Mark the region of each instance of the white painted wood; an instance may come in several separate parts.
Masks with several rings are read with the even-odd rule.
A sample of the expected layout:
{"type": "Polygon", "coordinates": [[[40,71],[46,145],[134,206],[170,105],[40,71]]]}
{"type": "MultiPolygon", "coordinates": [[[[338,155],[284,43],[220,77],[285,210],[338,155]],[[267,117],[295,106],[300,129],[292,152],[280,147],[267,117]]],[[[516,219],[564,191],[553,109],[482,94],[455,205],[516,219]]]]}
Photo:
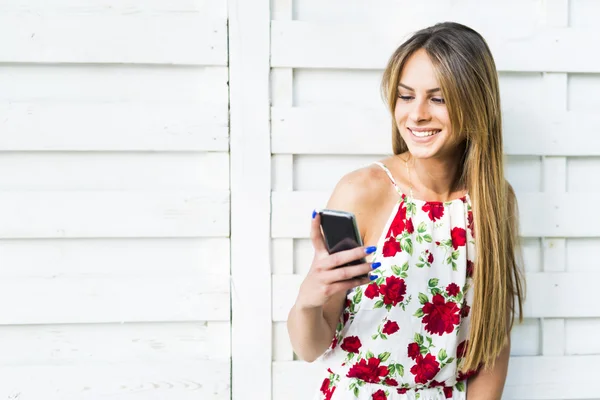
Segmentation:
{"type": "Polygon", "coordinates": [[[272,20],[293,20],[293,0],[273,0],[271,6],[271,16],[272,20]]]}
{"type": "Polygon", "coordinates": [[[21,0],[3,0],[0,4],[0,13],[35,13],[39,15],[51,15],[56,13],[69,14],[77,14],[86,13],[115,15],[124,14],[162,13],[173,12],[196,12],[206,16],[227,18],[226,8],[227,4],[225,0],[173,0],[166,2],[159,0],[88,0],[84,2],[77,0],[54,0],[50,2],[43,0],[29,0],[25,2],[21,0]]]}
{"type": "Polygon", "coordinates": [[[545,25],[553,27],[569,27],[569,19],[570,9],[569,5],[570,1],[568,0],[544,0],[545,21],[545,25]]]}
{"type": "Polygon", "coordinates": [[[141,64],[219,65],[223,66],[227,64],[227,25],[225,19],[207,18],[198,13],[163,13],[146,15],[134,13],[125,13],[121,15],[95,15],[91,13],[83,13],[72,15],[60,13],[51,17],[22,13],[8,14],[0,14],[0,62],[21,63],[114,63],[141,64]]]}
{"type": "Polygon", "coordinates": [[[3,378],[0,382],[0,396],[4,399],[33,400],[37,399],[58,400],[93,400],[101,398],[108,398],[118,400],[162,400],[166,398],[181,400],[205,399],[210,400],[230,400],[229,379],[229,361],[185,360],[176,362],[154,363],[131,362],[122,364],[110,363],[98,363],[90,362],[85,365],[42,365],[30,366],[14,365],[0,368],[0,374],[3,378]]]}
{"type": "Polygon", "coordinates": [[[170,363],[180,361],[204,360],[227,361],[229,357],[229,322],[191,322],[189,323],[138,323],[90,325],[84,324],[50,325],[22,325],[0,326],[0,349],[2,356],[0,366],[23,365],[33,366],[47,364],[55,365],[96,363],[97,364],[143,362],[152,363],[161,362],[170,363]]]}
{"type": "MultiPolygon", "coordinates": [[[[527,300],[524,305],[524,318],[559,318],[566,317],[573,318],[600,317],[600,310],[597,306],[595,299],[596,295],[594,291],[584,291],[580,290],[582,282],[588,281],[597,282],[600,278],[600,273],[555,273],[546,272],[542,273],[526,273],[527,287],[527,300]]],[[[297,295],[303,277],[298,275],[273,275],[273,321],[286,321],[288,313],[297,295]]]]}
{"type": "MultiPolygon", "coordinates": [[[[597,389],[594,381],[597,376],[597,366],[600,361],[600,356],[544,357],[512,357],[509,366],[509,372],[504,392],[503,399],[515,400],[593,399],[597,397],[597,389]]],[[[283,361],[273,363],[273,398],[277,399],[302,400],[311,398],[318,390],[323,379],[327,374],[323,366],[317,363],[310,364],[300,361],[283,361]]]]}
{"type": "Polygon", "coordinates": [[[567,186],[566,190],[570,192],[600,192],[600,179],[590,179],[590,177],[600,176],[600,157],[587,157],[570,157],[567,161],[567,186]]]}
{"type": "Polygon", "coordinates": [[[566,354],[571,355],[579,355],[600,354],[600,341],[596,339],[600,330],[600,318],[577,319],[573,318],[565,320],[565,339],[566,337],[565,350],[566,354]]]}
{"type": "MultiPolygon", "coordinates": [[[[365,22],[320,24],[301,21],[273,21],[271,38],[272,56],[271,61],[273,67],[319,68],[383,69],[388,59],[399,44],[413,31],[437,22],[434,15],[423,15],[416,19],[408,19],[402,24],[379,25],[365,22]]],[[[516,24],[507,29],[504,23],[485,24],[484,22],[463,18],[463,22],[477,29],[486,39],[492,51],[499,71],[600,72],[600,56],[592,52],[581,52],[579,48],[592,48],[595,43],[588,30],[577,28],[536,28],[532,25],[524,26],[516,24]]]]}
{"type": "Polygon", "coordinates": [[[429,4],[414,0],[399,2],[392,0],[380,0],[373,2],[362,0],[329,0],[325,2],[317,0],[295,0],[295,20],[316,22],[324,24],[339,21],[363,22],[367,21],[375,26],[390,26],[401,19],[404,25],[409,24],[412,29],[414,21],[422,22],[423,28],[426,24],[444,21],[453,21],[474,23],[478,25],[497,24],[501,21],[510,21],[516,25],[534,27],[540,16],[540,2],[536,0],[510,0],[499,2],[479,2],[475,0],[437,0],[434,7],[429,4]]]}
{"type": "Polygon", "coordinates": [[[149,276],[108,274],[82,277],[58,275],[46,278],[8,278],[0,281],[0,301],[5,305],[0,316],[0,324],[99,323],[118,322],[173,321],[228,321],[230,314],[230,305],[229,276],[222,273],[199,275],[173,275],[166,272],[161,275],[149,276]]]}
{"type": "Polygon", "coordinates": [[[189,104],[169,105],[165,104],[97,103],[93,104],[25,102],[21,103],[6,102],[0,104],[0,113],[3,117],[0,121],[0,151],[55,151],[59,150],[82,151],[130,151],[134,150],[151,151],[228,151],[228,118],[226,105],[200,106],[189,104]]]}
{"type": "Polygon", "coordinates": [[[217,105],[227,110],[228,98],[228,73],[226,67],[197,67],[199,68],[135,65],[88,65],[74,66],[60,65],[0,64],[0,104],[39,104],[53,107],[70,106],[74,104],[101,106],[97,109],[102,111],[102,104],[112,104],[135,103],[131,110],[147,105],[162,106],[166,111],[180,105],[185,110],[189,110],[189,106],[195,106],[199,115],[204,115],[202,109],[208,107],[209,113],[217,105]]]}
{"type": "MultiPolygon", "coordinates": [[[[272,152],[278,154],[384,154],[391,153],[391,119],[383,106],[379,108],[326,106],[328,107],[273,107],[272,112],[272,152]]],[[[581,143],[585,143],[586,155],[600,155],[600,139],[588,127],[600,125],[600,116],[596,113],[579,112],[537,113],[533,115],[523,112],[518,109],[507,109],[504,113],[504,149],[508,155],[581,155],[581,143]],[[569,136],[564,133],[573,132],[569,136]]]]}
{"type": "Polygon", "coordinates": [[[163,276],[168,273],[174,276],[188,276],[197,275],[199,279],[208,274],[220,274],[227,275],[229,271],[229,240],[225,238],[134,238],[88,239],[76,238],[72,239],[20,239],[0,240],[0,280],[15,278],[23,279],[30,278],[50,280],[57,277],[72,277],[93,278],[97,276],[131,277],[140,276],[163,276]]]}
{"type": "Polygon", "coordinates": [[[6,152],[0,158],[0,186],[4,191],[35,190],[162,190],[173,190],[192,189],[206,191],[228,191],[229,165],[228,153],[222,152],[198,153],[194,152],[178,153],[156,152],[151,153],[63,152],[6,152]]]}
{"type": "Polygon", "coordinates": [[[570,7],[569,12],[569,26],[573,27],[593,29],[597,29],[597,21],[594,17],[600,12],[600,3],[594,0],[571,0],[569,3],[570,7]]]}
{"type": "MultiPolygon", "coordinates": [[[[520,211],[521,235],[525,237],[553,236],[570,237],[591,237],[600,236],[600,225],[592,223],[588,224],[580,224],[575,221],[586,221],[589,217],[589,209],[588,205],[590,196],[595,198],[599,195],[592,193],[568,193],[559,195],[538,193],[517,193],[520,211]]],[[[272,221],[272,238],[309,238],[310,223],[307,217],[314,208],[321,207],[326,203],[329,193],[320,191],[316,192],[303,191],[290,193],[284,192],[273,192],[272,197],[273,216],[272,221]]]]}
{"type": "Polygon", "coordinates": [[[600,246],[600,238],[569,238],[567,241],[567,270],[574,272],[594,272],[598,271],[598,263],[590,260],[595,260],[592,255],[596,254],[600,246]]]}
{"type": "Polygon", "coordinates": [[[272,155],[272,169],[273,173],[272,186],[272,190],[279,191],[292,191],[294,188],[294,159],[293,155],[272,155]]]}
{"type": "Polygon", "coordinates": [[[271,100],[272,104],[278,107],[293,107],[293,68],[273,68],[271,71],[271,100]]]}
{"type": "Polygon", "coordinates": [[[546,356],[561,356],[565,354],[565,341],[566,337],[565,326],[565,319],[541,319],[542,327],[542,354],[546,356]]]}
{"type": "Polygon", "coordinates": [[[277,239],[272,239],[271,246],[271,254],[272,259],[271,264],[273,274],[294,274],[294,262],[293,258],[294,252],[294,239],[284,238],[279,238],[277,239]]]}
{"type": "Polygon", "coordinates": [[[270,23],[270,1],[265,0],[249,2],[245,0],[229,0],[230,120],[231,140],[231,213],[232,333],[231,397],[235,399],[248,397],[249,389],[253,398],[271,400],[272,326],[271,316],[270,201],[271,184],[269,84],[270,80],[270,52],[269,45],[270,23]]]}
{"type": "Polygon", "coordinates": [[[286,322],[273,322],[273,361],[292,361],[294,357],[294,353],[290,342],[286,322]]]}
{"type": "Polygon", "coordinates": [[[541,329],[539,319],[531,318],[525,318],[522,323],[515,321],[511,334],[511,356],[536,356],[541,354],[541,329]]]}
{"type": "Polygon", "coordinates": [[[0,196],[0,238],[49,238],[102,237],[168,237],[227,236],[229,232],[228,210],[229,206],[229,192],[208,193],[203,191],[186,190],[148,191],[7,191],[0,196]]]}

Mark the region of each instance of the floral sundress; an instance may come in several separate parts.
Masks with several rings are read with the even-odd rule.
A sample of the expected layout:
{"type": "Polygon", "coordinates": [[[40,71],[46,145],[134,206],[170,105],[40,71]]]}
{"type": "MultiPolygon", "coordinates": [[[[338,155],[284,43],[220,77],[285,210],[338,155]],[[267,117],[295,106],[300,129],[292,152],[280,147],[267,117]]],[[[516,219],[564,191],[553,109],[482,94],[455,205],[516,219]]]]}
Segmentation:
{"type": "Polygon", "coordinates": [[[376,162],[387,173],[399,196],[378,242],[372,261],[379,261],[382,265],[372,272],[377,278],[370,283],[356,288],[348,292],[344,309],[331,345],[317,361],[323,365],[323,378],[314,399],[338,400],[345,399],[378,400],[433,400],[466,398],[466,380],[470,375],[458,373],[457,364],[466,352],[473,292],[473,269],[475,258],[473,219],[469,195],[447,202],[425,202],[403,194],[385,164],[376,162]]]}

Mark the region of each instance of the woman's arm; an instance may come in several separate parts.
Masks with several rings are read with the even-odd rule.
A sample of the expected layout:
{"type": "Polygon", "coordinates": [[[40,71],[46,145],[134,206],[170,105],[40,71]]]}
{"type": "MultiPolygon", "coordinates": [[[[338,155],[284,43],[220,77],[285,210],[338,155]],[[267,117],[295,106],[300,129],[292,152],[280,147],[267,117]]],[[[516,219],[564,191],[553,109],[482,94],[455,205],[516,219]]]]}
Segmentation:
{"type": "Polygon", "coordinates": [[[467,400],[501,400],[507,374],[510,355],[510,335],[506,345],[497,358],[494,367],[490,370],[482,370],[476,375],[468,380],[467,385],[467,400]]]}

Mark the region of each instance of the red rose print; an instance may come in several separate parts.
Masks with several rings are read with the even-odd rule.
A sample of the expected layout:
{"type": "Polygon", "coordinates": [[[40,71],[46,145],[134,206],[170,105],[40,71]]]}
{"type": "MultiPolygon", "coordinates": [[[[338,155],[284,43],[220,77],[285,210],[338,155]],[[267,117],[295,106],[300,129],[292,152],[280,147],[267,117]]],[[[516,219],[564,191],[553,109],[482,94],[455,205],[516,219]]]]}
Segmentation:
{"type": "Polygon", "coordinates": [[[384,304],[394,306],[403,301],[404,297],[406,293],[406,288],[405,281],[394,276],[386,277],[386,284],[381,284],[379,288],[380,292],[383,296],[383,300],[384,304]]]}
{"type": "Polygon", "coordinates": [[[398,388],[397,391],[398,394],[404,394],[406,393],[408,389],[406,388],[398,388]]]}
{"type": "Polygon", "coordinates": [[[325,395],[324,400],[331,400],[333,394],[336,388],[335,386],[333,387],[325,393],[325,395]]]}
{"type": "Polygon", "coordinates": [[[410,343],[408,346],[408,355],[411,359],[415,360],[420,354],[420,346],[417,344],[419,343],[410,343]]]}
{"type": "Polygon", "coordinates": [[[474,264],[472,261],[468,260],[467,261],[467,269],[466,271],[467,277],[471,277],[473,276],[474,268],[474,264]]]}
{"type": "Polygon", "coordinates": [[[403,202],[397,212],[391,224],[386,237],[395,237],[400,234],[405,230],[406,224],[406,209],[403,202]]]}
{"type": "Polygon", "coordinates": [[[345,351],[351,353],[358,353],[360,348],[362,345],[360,339],[356,336],[350,336],[345,338],[341,345],[341,348],[345,351]]]}
{"type": "Polygon", "coordinates": [[[325,378],[320,389],[320,390],[322,393],[326,393],[329,388],[330,383],[330,379],[329,378],[325,378]]]}
{"type": "Polygon", "coordinates": [[[397,322],[388,320],[385,324],[383,329],[382,332],[387,335],[390,335],[398,331],[399,329],[397,322]]]}
{"type": "Polygon", "coordinates": [[[449,296],[456,296],[460,291],[460,290],[459,286],[454,283],[450,283],[446,288],[446,290],[449,296]]]}
{"type": "Polygon", "coordinates": [[[343,314],[343,318],[344,324],[348,321],[349,317],[349,313],[348,312],[344,312],[343,314]]]}
{"type": "Polygon", "coordinates": [[[453,388],[451,387],[444,387],[443,391],[445,396],[445,398],[449,399],[449,398],[451,399],[453,395],[453,388]]]}
{"type": "Polygon", "coordinates": [[[468,317],[470,310],[470,306],[463,304],[463,305],[461,309],[460,315],[463,319],[464,318],[468,317]]]}
{"type": "Polygon", "coordinates": [[[414,226],[411,218],[406,221],[406,230],[407,232],[412,234],[414,231],[414,226]]]}
{"type": "Polygon", "coordinates": [[[439,364],[435,357],[428,353],[424,358],[420,354],[416,360],[417,364],[412,367],[410,371],[415,377],[415,382],[424,384],[433,379],[439,371],[439,364]]]}
{"type": "Polygon", "coordinates": [[[454,227],[451,232],[452,244],[455,250],[459,247],[465,245],[466,243],[466,231],[462,228],[458,227],[454,227]]]}
{"type": "Polygon", "coordinates": [[[336,345],[337,347],[338,339],[337,335],[335,335],[332,341],[331,345],[331,349],[335,349],[336,345]]]}
{"type": "Polygon", "coordinates": [[[470,229],[471,233],[472,236],[475,237],[474,224],[473,219],[473,215],[472,211],[468,211],[467,220],[468,218],[468,228],[470,229]]]}
{"type": "Polygon", "coordinates": [[[463,358],[465,355],[467,351],[468,346],[468,342],[469,341],[465,340],[458,345],[457,350],[457,357],[459,358],[463,358]]]}
{"type": "Polygon", "coordinates": [[[376,283],[372,283],[368,285],[367,288],[364,293],[367,298],[372,299],[377,296],[379,295],[379,287],[376,283]]]}
{"type": "Polygon", "coordinates": [[[381,389],[372,394],[372,399],[375,400],[387,400],[387,397],[385,393],[382,389],[381,389]]]}
{"type": "Polygon", "coordinates": [[[430,264],[434,262],[434,257],[432,253],[429,253],[427,262],[430,263],[430,264]]]}
{"type": "Polygon", "coordinates": [[[388,386],[398,386],[398,382],[395,380],[390,378],[386,378],[383,383],[388,386]]]}
{"type": "Polygon", "coordinates": [[[370,383],[379,383],[381,377],[384,377],[388,375],[389,370],[387,366],[380,366],[380,359],[375,357],[371,357],[368,361],[364,359],[360,359],[359,362],[353,365],[348,372],[346,376],[349,378],[356,378],[364,381],[370,383]]]}
{"type": "Polygon", "coordinates": [[[431,221],[435,221],[443,217],[444,213],[444,208],[443,203],[439,202],[427,202],[423,205],[422,210],[429,214],[428,215],[431,221]]]}
{"type": "Polygon", "coordinates": [[[454,329],[455,325],[458,325],[460,321],[459,314],[460,309],[456,303],[450,301],[446,303],[442,294],[435,294],[432,299],[432,303],[428,302],[423,306],[422,310],[425,315],[421,321],[426,324],[425,329],[428,333],[442,335],[445,333],[451,333],[454,329]]]}
{"type": "Polygon", "coordinates": [[[384,257],[391,257],[395,256],[398,252],[401,252],[400,242],[399,242],[394,238],[396,237],[389,237],[385,242],[382,251],[384,257]]]}

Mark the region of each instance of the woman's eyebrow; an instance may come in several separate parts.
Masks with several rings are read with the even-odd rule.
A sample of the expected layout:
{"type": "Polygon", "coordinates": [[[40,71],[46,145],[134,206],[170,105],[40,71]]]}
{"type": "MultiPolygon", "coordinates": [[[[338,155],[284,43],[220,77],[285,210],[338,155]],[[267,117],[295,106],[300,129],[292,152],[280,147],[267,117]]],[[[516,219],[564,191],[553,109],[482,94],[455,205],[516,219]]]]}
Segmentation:
{"type": "MultiPolygon", "coordinates": [[[[398,88],[402,87],[403,88],[414,92],[415,90],[412,88],[408,86],[401,83],[399,83],[399,87],[398,88]]],[[[428,94],[436,92],[442,90],[439,88],[434,88],[426,91],[428,94]]]]}

